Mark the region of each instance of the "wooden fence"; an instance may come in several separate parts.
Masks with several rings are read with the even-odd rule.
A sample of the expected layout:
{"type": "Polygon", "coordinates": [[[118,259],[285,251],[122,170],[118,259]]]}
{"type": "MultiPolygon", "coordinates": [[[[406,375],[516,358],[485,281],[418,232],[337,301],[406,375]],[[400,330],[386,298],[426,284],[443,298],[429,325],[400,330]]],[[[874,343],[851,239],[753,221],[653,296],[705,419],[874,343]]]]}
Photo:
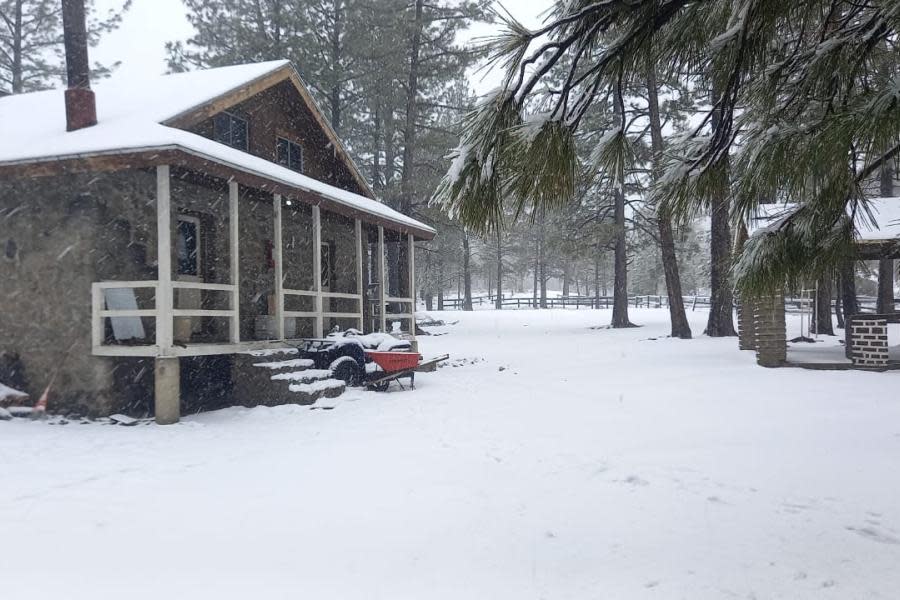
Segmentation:
{"type": "MultiPolygon", "coordinates": [[[[542,306],[540,299],[529,297],[511,297],[501,299],[502,309],[532,309],[536,308],[559,309],[611,309],[613,304],[613,296],[588,297],[584,296],[569,296],[567,297],[548,297],[542,306]]],[[[664,295],[629,295],[629,306],[637,308],[668,308],[668,297],[664,295]]],[[[795,313],[812,311],[811,300],[807,298],[787,297],[785,301],[786,311],[795,313]]],[[[708,309],[711,299],[707,296],[684,296],[683,300],[686,310],[708,309]]],[[[495,308],[496,299],[486,295],[472,297],[473,308],[495,308]]],[[[876,298],[859,295],[858,300],[861,312],[875,312],[876,298]]],[[[443,310],[461,310],[465,300],[461,298],[444,298],[443,303],[443,310]]],[[[895,299],[895,306],[900,304],[900,299],[895,299]]],[[[440,310],[436,303],[433,309],[440,310]]]]}

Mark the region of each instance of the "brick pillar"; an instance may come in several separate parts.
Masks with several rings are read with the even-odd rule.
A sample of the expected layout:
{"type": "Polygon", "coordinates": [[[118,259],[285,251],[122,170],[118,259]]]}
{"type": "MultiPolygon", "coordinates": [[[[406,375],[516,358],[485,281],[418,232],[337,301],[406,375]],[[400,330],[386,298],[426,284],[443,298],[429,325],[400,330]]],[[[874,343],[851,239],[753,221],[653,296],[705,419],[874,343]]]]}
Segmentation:
{"type": "Polygon", "coordinates": [[[854,365],[870,367],[886,367],[888,363],[888,349],[887,320],[876,316],[858,315],[852,318],[848,325],[851,349],[851,359],[854,365]]]}
{"type": "Polygon", "coordinates": [[[752,303],[753,311],[753,325],[758,364],[767,367],[775,367],[782,366],[786,361],[786,348],[787,350],[784,299],[783,293],[759,298],[752,303]]]}
{"type": "Polygon", "coordinates": [[[754,307],[754,299],[747,296],[741,296],[737,306],[738,324],[739,346],[740,350],[756,350],[754,307]]]}

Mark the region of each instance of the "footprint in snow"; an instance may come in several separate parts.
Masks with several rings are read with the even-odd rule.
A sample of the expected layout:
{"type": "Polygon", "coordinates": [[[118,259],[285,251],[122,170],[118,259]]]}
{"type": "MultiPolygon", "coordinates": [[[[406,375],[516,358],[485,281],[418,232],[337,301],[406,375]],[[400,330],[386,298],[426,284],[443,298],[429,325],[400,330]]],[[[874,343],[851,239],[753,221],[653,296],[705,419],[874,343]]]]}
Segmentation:
{"type": "Polygon", "coordinates": [[[630,475],[623,481],[626,483],[633,486],[645,486],[649,485],[649,482],[635,475],[630,475]]]}
{"type": "Polygon", "coordinates": [[[889,534],[884,533],[872,527],[859,527],[847,526],[846,529],[855,533],[867,539],[880,543],[892,545],[900,545],[900,539],[889,534]]]}

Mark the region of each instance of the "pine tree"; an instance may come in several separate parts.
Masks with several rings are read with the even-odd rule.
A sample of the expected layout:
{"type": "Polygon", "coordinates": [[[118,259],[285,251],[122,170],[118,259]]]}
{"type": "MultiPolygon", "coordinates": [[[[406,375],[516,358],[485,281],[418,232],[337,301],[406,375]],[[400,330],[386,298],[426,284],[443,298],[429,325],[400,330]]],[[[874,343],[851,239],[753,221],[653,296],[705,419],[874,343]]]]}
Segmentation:
{"type": "MultiPolygon", "coordinates": [[[[0,93],[5,89],[13,94],[44,89],[65,81],[65,64],[64,60],[61,4],[59,0],[0,0],[0,93]]],[[[103,18],[97,16],[92,0],[87,0],[85,8],[88,15],[88,36],[90,45],[96,45],[103,34],[117,28],[121,22],[122,17],[131,5],[131,0],[123,1],[121,8],[110,10],[103,18]]],[[[92,69],[92,77],[97,78],[107,76],[117,64],[105,66],[96,63],[92,69]]]]}
{"type": "MultiPolygon", "coordinates": [[[[746,245],[735,271],[737,285],[755,295],[782,288],[786,282],[816,279],[847,258],[855,230],[845,214],[865,209],[860,187],[900,152],[900,116],[896,68],[899,0],[832,0],[697,2],[682,0],[569,0],[559,3],[545,25],[532,31],[506,15],[504,31],[496,36],[491,51],[506,75],[502,88],[469,116],[453,165],[435,197],[471,226],[491,229],[501,206],[511,198],[522,206],[557,205],[575,195],[569,178],[576,160],[573,143],[592,107],[609,99],[617,87],[641,80],[648,63],[698,89],[714,90],[698,126],[671,140],[655,194],[662,208],[684,222],[704,212],[717,218],[713,232],[716,320],[707,330],[712,335],[730,334],[729,225],[742,223],[764,199],[789,198],[800,206],[767,235],[754,236],[746,245]],[[565,68],[562,86],[549,85],[555,68],[565,68]],[[861,157],[859,168],[848,168],[848,155],[861,157]],[[543,115],[534,115],[533,105],[542,105],[543,115]]],[[[614,173],[617,154],[609,151],[601,166],[614,173]]]]}

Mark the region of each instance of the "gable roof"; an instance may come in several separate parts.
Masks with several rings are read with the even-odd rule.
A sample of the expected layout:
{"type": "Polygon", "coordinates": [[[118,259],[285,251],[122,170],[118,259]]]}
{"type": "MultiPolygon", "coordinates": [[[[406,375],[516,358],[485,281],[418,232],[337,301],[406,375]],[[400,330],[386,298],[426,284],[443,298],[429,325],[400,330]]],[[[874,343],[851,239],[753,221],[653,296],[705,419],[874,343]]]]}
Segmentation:
{"type": "Polygon", "coordinates": [[[98,125],[66,133],[65,108],[62,89],[7,96],[0,100],[0,167],[81,159],[111,155],[169,151],[173,150],[239,170],[289,188],[295,188],[415,231],[423,237],[433,237],[434,229],[375,200],[373,193],[288,61],[281,60],[144,78],[139,82],[108,80],[95,85],[98,116],[98,125]],[[266,160],[173,126],[231,106],[272,85],[290,79],[356,180],[367,196],[340,189],[266,160]]]}

